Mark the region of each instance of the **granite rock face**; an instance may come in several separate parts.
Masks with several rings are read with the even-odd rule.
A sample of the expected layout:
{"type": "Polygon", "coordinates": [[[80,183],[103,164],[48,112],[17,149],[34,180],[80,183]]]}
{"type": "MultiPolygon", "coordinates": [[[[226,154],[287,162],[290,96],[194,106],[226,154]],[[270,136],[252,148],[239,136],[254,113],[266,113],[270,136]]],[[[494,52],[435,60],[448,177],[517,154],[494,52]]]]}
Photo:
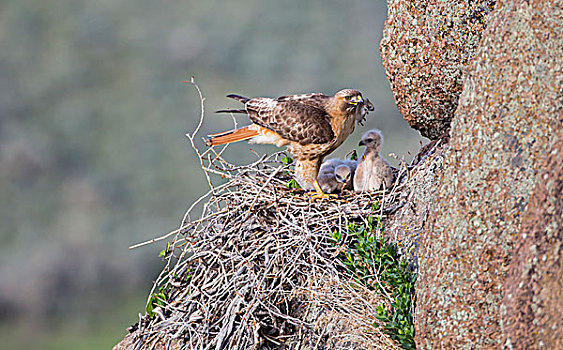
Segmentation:
{"type": "Polygon", "coordinates": [[[430,209],[435,200],[440,178],[443,171],[444,156],[448,149],[448,144],[441,139],[436,142],[429,144],[426,151],[421,150],[422,157],[411,170],[410,179],[404,184],[405,188],[402,189],[397,210],[386,219],[384,224],[385,228],[384,237],[389,241],[397,243],[401,256],[405,257],[412,268],[417,271],[418,261],[418,253],[421,235],[427,222],[430,209]]]}
{"type": "MultiPolygon", "coordinates": [[[[451,129],[450,149],[444,159],[444,169],[435,203],[430,211],[428,225],[421,237],[417,286],[416,337],[418,349],[455,348],[525,348],[522,330],[535,328],[540,336],[527,335],[531,344],[539,344],[541,339],[556,341],[553,335],[561,330],[561,322],[554,331],[552,320],[560,318],[561,302],[561,227],[556,214],[560,208],[561,194],[556,191],[562,178],[556,162],[546,162],[547,157],[561,157],[560,151],[552,155],[552,150],[560,148],[563,123],[562,18],[561,2],[537,0],[506,0],[496,4],[495,11],[491,13],[479,47],[470,62],[451,129]],[[516,310],[514,303],[528,305],[530,309],[516,310]],[[547,203],[539,203],[545,196],[547,203]]],[[[456,1],[440,1],[446,5],[456,1]]]]}
{"type": "Polygon", "coordinates": [[[476,0],[472,1],[462,0],[388,0],[389,12],[380,46],[383,61],[395,98],[398,109],[409,124],[424,136],[435,140],[449,129],[450,123],[458,104],[458,100],[463,88],[463,81],[467,66],[474,54],[486,25],[488,14],[495,5],[495,0],[476,0]]]}
{"type": "Polygon", "coordinates": [[[527,209],[522,218],[522,226],[518,236],[505,284],[503,302],[505,309],[502,316],[504,326],[503,343],[514,348],[531,349],[542,348],[542,344],[545,349],[563,349],[563,180],[563,131],[561,131],[553,149],[540,167],[541,171],[527,209]]]}

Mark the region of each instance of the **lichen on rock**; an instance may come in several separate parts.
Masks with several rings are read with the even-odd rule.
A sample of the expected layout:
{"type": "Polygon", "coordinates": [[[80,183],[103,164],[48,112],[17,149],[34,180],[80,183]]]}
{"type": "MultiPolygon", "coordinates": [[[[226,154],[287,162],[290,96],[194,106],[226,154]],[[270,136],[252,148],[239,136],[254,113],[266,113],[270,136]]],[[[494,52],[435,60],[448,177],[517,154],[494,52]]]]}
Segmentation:
{"type": "MultiPolygon", "coordinates": [[[[419,267],[417,318],[417,345],[422,349],[444,348],[500,348],[504,338],[503,317],[507,306],[503,304],[505,293],[526,280],[519,278],[507,279],[507,271],[511,265],[522,237],[521,231],[523,215],[529,204],[534,187],[545,179],[539,177],[546,157],[557,143],[561,143],[560,132],[563,126],[561,89],[563,76],[561,62],[563,47],[557,38],[563,38],[561,5],[556,2],[503,0],[498,9],[492,13],[479,47],[469,65],[458,107],[452,122],[450,148],[444,162],[444,172],[440,182],[437,198],[430,214],[429,224],[422,235],[419,267]]],[[[517,337],[512,339],[511,346],[519,348],[517,337]]],[[[551,333],[547,326],[541,332],[551,333]]],[[[550,244],[562,244],[560,239],[550,244]]]]}
{"type": "Polygon", "coordinates": [[[479,45],[483,31],[486,27],[489,14],[495,5],[495,0],[477,0],[473,1],[459,0],[448,1],[444,0],[388,0],[388,14],[380,47],[384,66],[393,91],[397,107],[407,122],[424,136],[433,140],[438,138],[448,131],[462,91],[464,78],[468,65],[479,45]]]}

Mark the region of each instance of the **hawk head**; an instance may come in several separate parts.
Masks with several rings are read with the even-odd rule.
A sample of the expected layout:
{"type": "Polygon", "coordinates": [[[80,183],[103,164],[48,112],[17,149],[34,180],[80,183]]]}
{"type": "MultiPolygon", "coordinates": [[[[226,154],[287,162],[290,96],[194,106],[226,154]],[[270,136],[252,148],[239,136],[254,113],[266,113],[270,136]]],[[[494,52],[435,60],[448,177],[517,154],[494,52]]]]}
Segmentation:
{"type": "Polygon", "coordinates": [[[351,170],[349,166],[345,164],[344,164],[337,166],[334,171],[336,181],[340,183],[346,184],[350,181],[351,177],[351,170]]]}
{"type": "Polygon", "coordinates": [[[373,129],[368,131],[363,134],[359,143],[359,146],[366,146],[366,148],[374,149],[378,152],[379,152],[383,143],[383,137],[382,133],[378,130],[377,129],[373,129]]]}
{"type": "Polygon", "coordinates": [[[346,111],[350,112],[354,110],[358,107],[363,106],[364,102],[362,95],[359,91],[352,89],[344,89],[337,92],[334,96],[334,104],[339,110],[346,111]]]}
{"type": "Polygon", "coordinates": [[[350,106],[355,106],[359,104],[364,102],[362,95],[359,91],[352,89],[344,89],[337,92],[334,96],[336,100],[342,102],[340,103],[346,104],[350,106]]]}

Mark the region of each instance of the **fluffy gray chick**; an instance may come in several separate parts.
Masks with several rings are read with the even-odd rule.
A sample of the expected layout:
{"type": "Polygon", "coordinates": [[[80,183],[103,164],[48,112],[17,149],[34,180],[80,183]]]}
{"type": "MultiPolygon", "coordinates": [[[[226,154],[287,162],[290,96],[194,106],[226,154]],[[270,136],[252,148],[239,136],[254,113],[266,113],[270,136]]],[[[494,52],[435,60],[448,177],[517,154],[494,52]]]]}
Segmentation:
{"type": "Polygon", "coordinates": [[[357,192],[365,192],[378,190],[384,186],[387,190],[392,185],[393,174],[389,163],[380,156],[380,152],[383,141],[383,136],[380,130],[375,129],[367,131],[363,134],[359,145],[367,147],[359,160],[354,179],[354,190],[357,192]]]}
{"type": "MultiPolygon", "coordinates": [[[[353,180],[355,169],[355,161],[353,167],[349,164],[342,164],[337,166],[334,171],[336,183],[337,181],[339,189],[340,193],[343,189],[352,190],[353,188],[353,180]]],[[[353,161],[348,161],[351,162],[353,161]]]]}
{"type": "Polygon", "coordinates": [[[318,181],[324,193],[331,193],[340,192],[344,189],[353,189],[353,180],[357,162],[349,160],[342,160],[334,158],[324,162],[319,170],[318,181]]]}

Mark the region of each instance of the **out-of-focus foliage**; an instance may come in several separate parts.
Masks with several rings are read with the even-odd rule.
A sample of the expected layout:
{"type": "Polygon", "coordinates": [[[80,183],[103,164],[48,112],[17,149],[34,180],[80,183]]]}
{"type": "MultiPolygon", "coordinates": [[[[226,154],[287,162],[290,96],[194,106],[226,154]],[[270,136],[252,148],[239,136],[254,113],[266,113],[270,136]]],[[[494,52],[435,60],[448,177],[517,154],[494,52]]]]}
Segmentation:
{"type": "MultiPolygon", "coordinates": [[[[335,155],[342,156],[356,146],[360,132],[373,126],[383,130],[386,140],[383,153],[416,151],[420,139],[399,116],[381,65],[378,46],[386,13],[385,2],[365,0],[349,1],[183,1],[116,0],[71,1],[11,0],[0,3],[0,213],[0,316],[1,328],[20,326],[32,332],[56,326],[74,333],[88,332],[93,323],[120,313],[121,299],[136,294],[146,295],[159,266],[159,245],[128,252],[128,245],[176,229],[189,202],[205,192],[205,181],[183,134],[196,126],[200,106],[192,87],[182,81],[193,74],[206,97],[207,121],[203,133],[231,127],[231,117],[209,113],[215,109],[238,106],[223,96],[233,92],[251,96],[267,96],[314,91],[333,93],[344,87],[358,88],[376,104],[377,110],[335,155]]],[[[242,163],[255,158],[246,144],[233,145],[224,156],[242,163]]],[[[114,333],[105,332],[104,347],[117,342],[123,331],[116,328],[114,333]]],[[[255,146],[257,152],[272,152],[273,147],[255,146]]],[[[26,348],[47,348],[48,344],[26,344],[26,348]]]]}

